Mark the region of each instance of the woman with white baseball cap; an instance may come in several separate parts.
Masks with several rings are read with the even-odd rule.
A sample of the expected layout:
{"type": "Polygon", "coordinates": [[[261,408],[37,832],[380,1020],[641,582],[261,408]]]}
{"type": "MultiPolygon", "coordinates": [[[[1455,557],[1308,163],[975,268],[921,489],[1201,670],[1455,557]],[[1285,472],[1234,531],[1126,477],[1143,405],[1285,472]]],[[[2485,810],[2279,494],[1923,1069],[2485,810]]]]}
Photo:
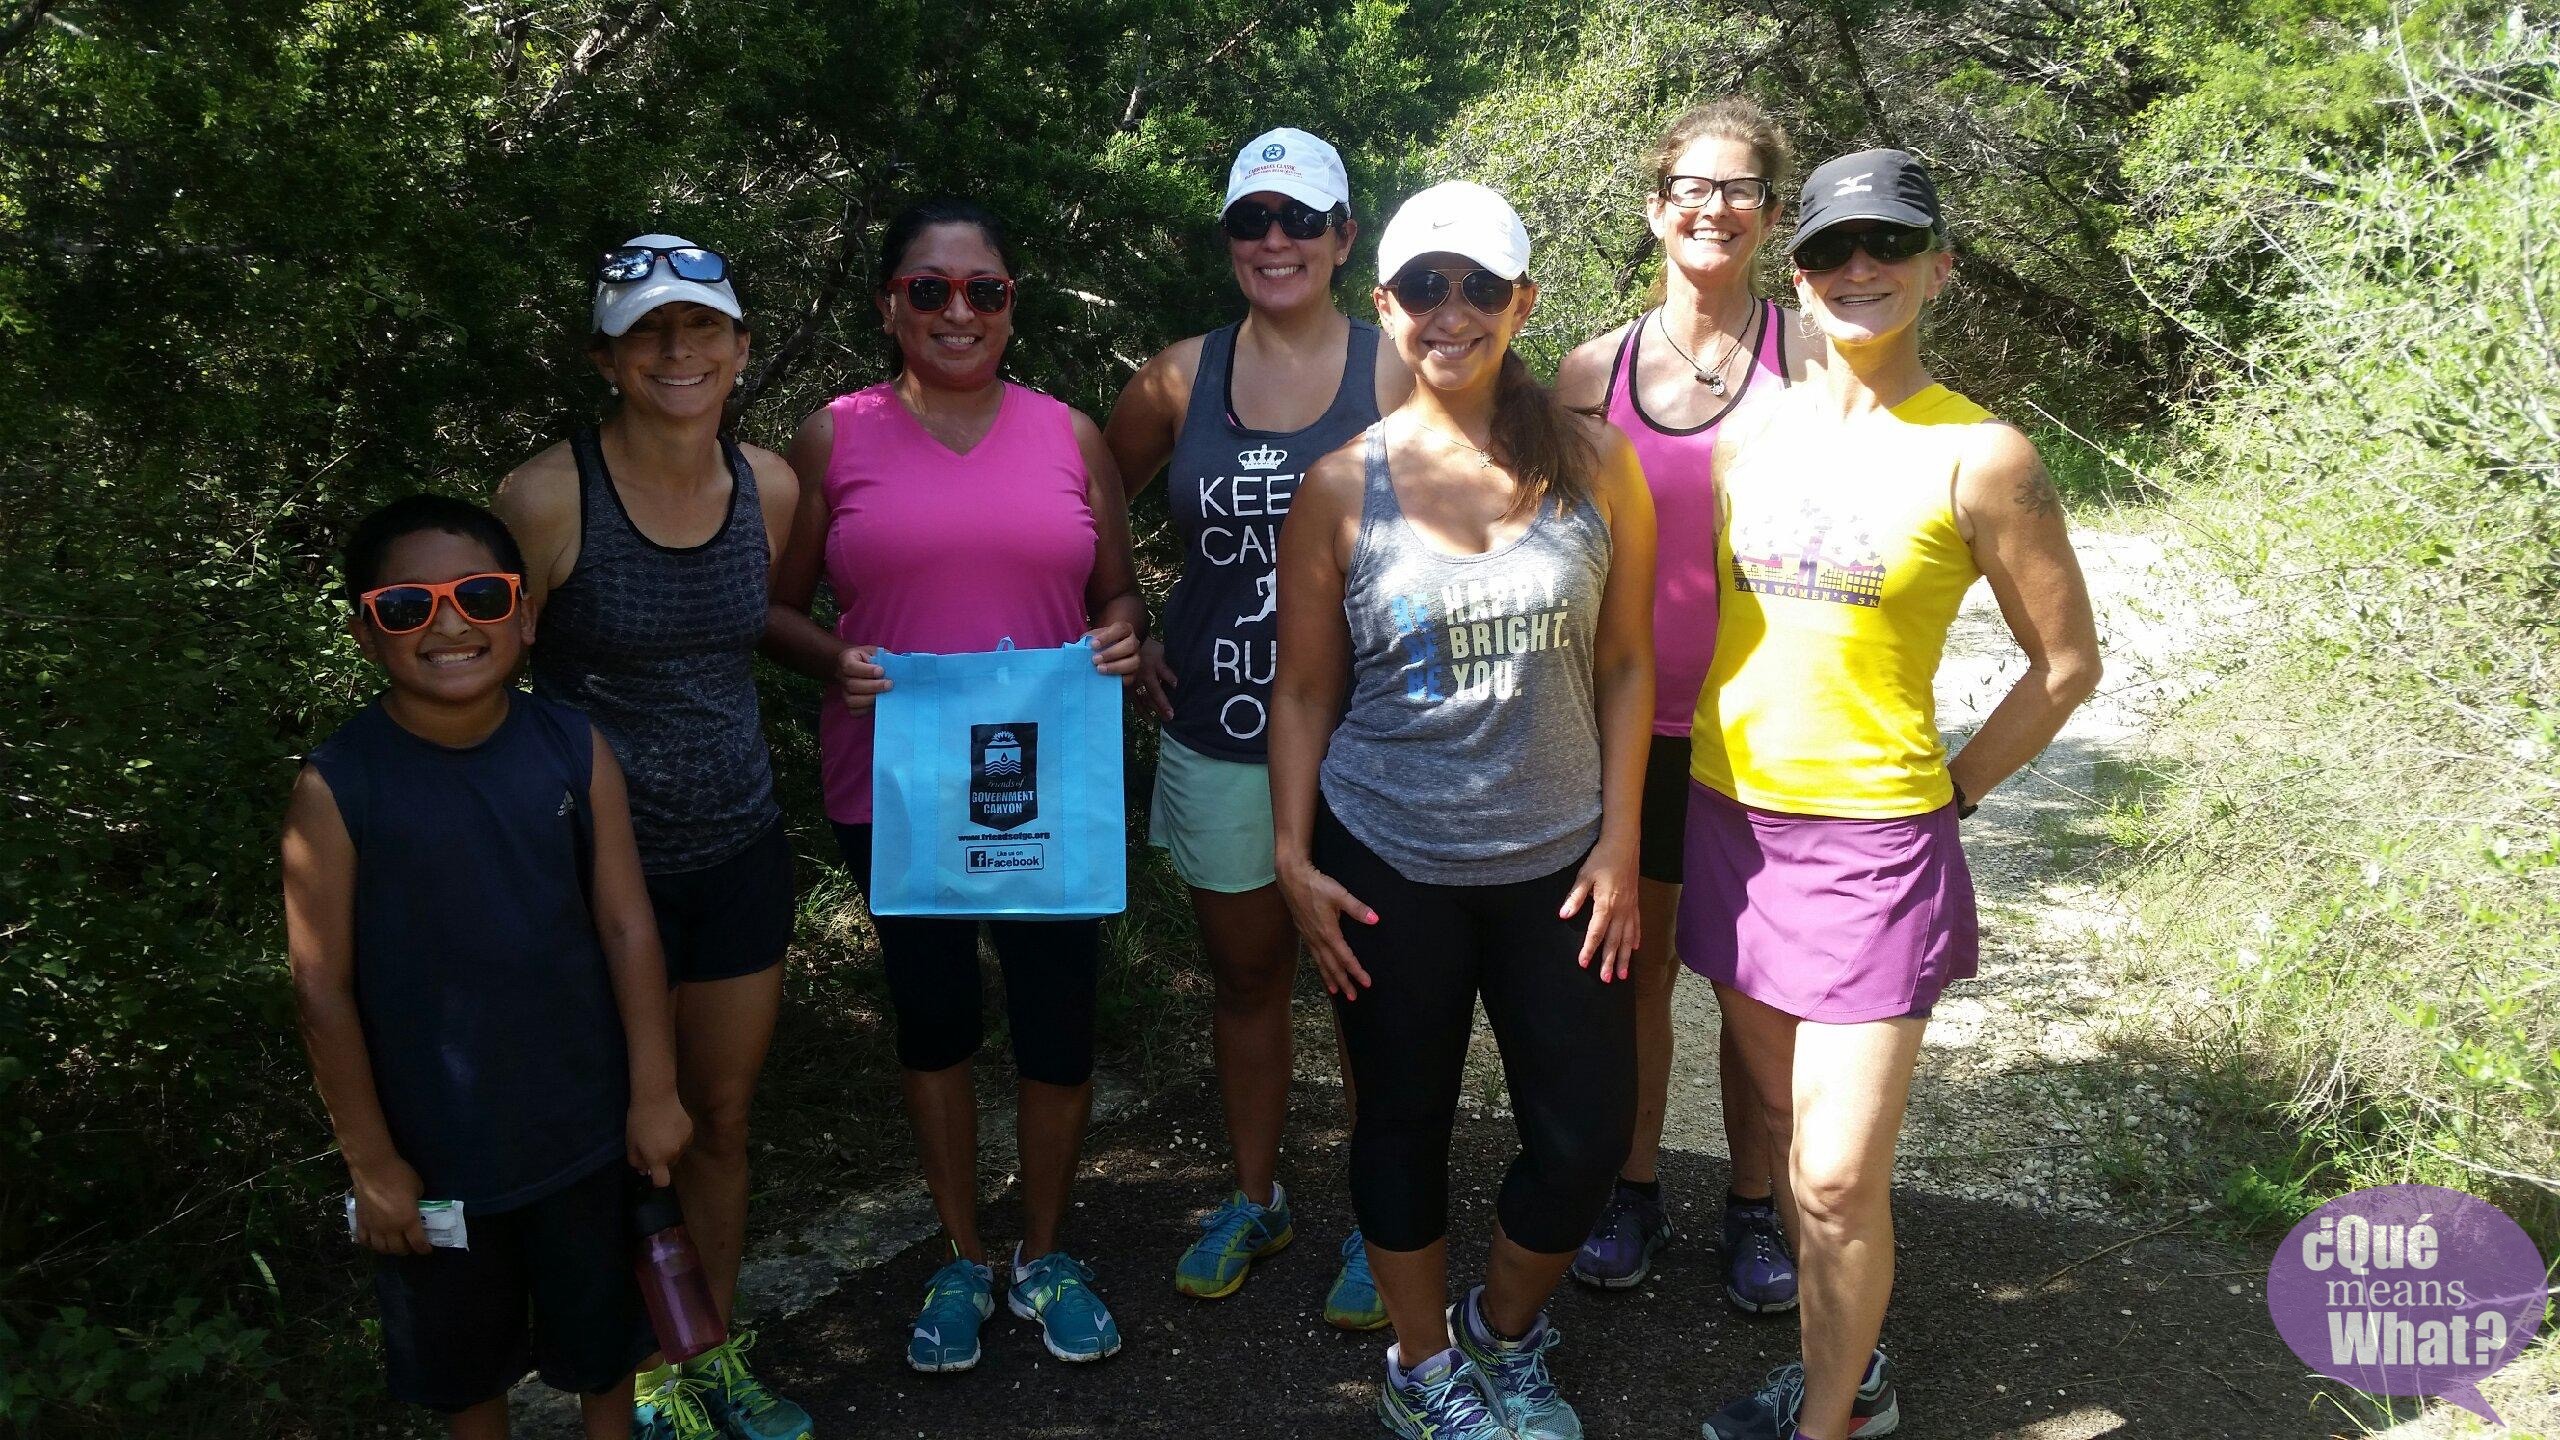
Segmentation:
{"type": "Polygon", "coordinates": [[[1526,230],[1508,202],[1483,186],[1451,181],[1414,196],[1386,227],[1374,304],[1416,384],[1393,413],[1310,470],[1282,533],[1270,768],[1280,885],[1335,1004],[1360,1102],[1352,1143],[1350,1188],[1395,1336],[1378,1411],[1390,1431],[1417,1440],[1576,1439],[1582,1426],[1546,1368],[1558,1336],[1543,1308],[1601,1209],[1630,1139],[1634,1101],[1633,986],[1625,981],[1638,942],[1636,826],[1652,697],[1653,509],[1631,447],[1617,431],[1564,409],[1509,349],[1535,303],[1526,230]],[[1523,1146],[1502,1184],[1485,1281],[1447,1309],[1447,1152],[1479,996],[1497,1039],[1523,1146]]]}
{"type": "MultiPolygon", "coordinates": [[[[726,408],[748,360],[751,339],[726,257],[679,236],[652,232],[605,252],[596,274],[588,355],[619,400],[604,420],[535,455],[504,478],[491,503],[525,551],[527,602],[538,610],[542,634],[532,664],[536,692],[583,709],[612,746],[628,774],[633,822],[674,992],[680,1092],[697,1138],[675,1175],[682,1207],[725,1318],[732,1309],[749,1208],[747,1117],[777,1019],[794,912],[792,861],[774,792],[752,668],[767,619],[771,560],[787,538],[799,489],[780,456],[728,436],[726,408]]],[[[810,1430],[805,1411],[771,1393],[744,1365],[745,1334],[732,1326],[733,1342],[672,1372],[643,1375],[640,1435],[675,1434],[698,1418],[741,1440],[794,1440],[810,1430]]]]}
{"type": "Polygon", "coordinates": [[[1719,500],[1717,645],[1695,709],[1679,932],[1684,959],[1714,982],[1788,1180],[1777,1192],[1800,1258],[1801,1357],[1707,1419],[1708,1440],[1840,1440],[1889,1434],[1901,1420],[1892,1368],[1878,1342],[1894,1279],[1893,1158],[1928,1017],[1946,985],[1976,973],[1979,923],[1958,825],[1982,797],[2034,757],[2099,681],[2101,663],[2091,609],[2054,486],[2028,438],[1933,378],[1921,358],[1920,320],[1954,269],[1937,189],[1922,163],[1897,149],[1835,157],[1806,178],[1789,252],[1795,293],[1825,352],[1818,373],[1725,430],[1714,459],[1719,500]],[[1932,703],[1934,676],[1961,599],[1984,578],[2026,659],[2022,675],[1956,755],[1948,757],[1932,703]]]}
{"type": "MultiPolygon", "coordinates": [[[[1338,310],[1331,287],[1357,236],[1346,173],[1334,147],[1306,131],[1280,127],[1247,141],[1231,166],[1221,224],[1231,268],[1248,308],[1243,320],[1175,343],[1139,368],[1124,388],[1104,431],[1134,500],[1162,472],[1173,525],[1183,547],[1183,572],[1166,602],[1162,636],[1146,641],[1134,694],[1161,725],[1150,834],[1188,888],[1215,985],[1214,1047],[1234,1163],[1233,1194],[1202,1221],[1202,1234],[1177,1263],[1176,1288],[1200,1298],[1221,1298],[1241,1288],[1253,1261],[1290,1243],[1294,1221],[1276,1170],[1292,1072],[1291,996],[1298,937],[1276,883],[1266,757],[1276,635],[1276,535],[1309,465],[1375,423],[1411,389],[1410,375],[1381,331],[1338,310]]],[[[1356,1226],[1341,1245],[1342,1264],[1323,1307],[1324,1319],[1340,1328],[1370,1330],[1386,1323],[1356,1226]]]]}

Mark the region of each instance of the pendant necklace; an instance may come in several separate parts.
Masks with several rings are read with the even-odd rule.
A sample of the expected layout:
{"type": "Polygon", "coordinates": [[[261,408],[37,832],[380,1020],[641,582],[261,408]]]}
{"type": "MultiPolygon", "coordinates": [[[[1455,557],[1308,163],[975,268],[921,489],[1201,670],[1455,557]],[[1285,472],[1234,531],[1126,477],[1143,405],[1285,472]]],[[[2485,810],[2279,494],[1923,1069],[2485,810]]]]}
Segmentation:
{"type": "Polygon", "coordinates": [[[1711,367],[1700,364],[1670,333],[1662,310],[1657,308],[1655,315],[1658,331],[1675,352],[1692,370],[1696,381],[1706,386],[1710,394],[1719,397],[1724,396],[1728,388],[1722,372],[1743,345],[1753,327],[1751,320],[1746,320],[1741,332],[1730,337],[1724,350],[1711,367]]]}
{"type": "Polygon", "coordinates": [[[1411,419],[1412,424],[1431,433],[1446,442],[1475,456],[1481,468],[1492,468],[1498,463],[1490,451],[1418,419],[1411,419]]]}

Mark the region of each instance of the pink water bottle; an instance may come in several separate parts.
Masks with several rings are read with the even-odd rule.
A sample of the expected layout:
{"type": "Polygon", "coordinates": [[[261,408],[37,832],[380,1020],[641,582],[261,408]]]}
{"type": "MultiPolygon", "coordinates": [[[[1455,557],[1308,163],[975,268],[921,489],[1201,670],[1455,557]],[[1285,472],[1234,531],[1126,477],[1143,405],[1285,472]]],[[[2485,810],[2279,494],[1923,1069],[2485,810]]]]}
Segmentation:
{"type": "Polygon", "coordinates": [[[677,1196],[671,1187],[647,1185],[644,1179],[633,1212],[636,1241],[634,1260],[637,1281],[666,1364],[682,1363],[726,1343],[726,1327],[713,1300],[702,1261],[683,1224],[677,1196]]]}

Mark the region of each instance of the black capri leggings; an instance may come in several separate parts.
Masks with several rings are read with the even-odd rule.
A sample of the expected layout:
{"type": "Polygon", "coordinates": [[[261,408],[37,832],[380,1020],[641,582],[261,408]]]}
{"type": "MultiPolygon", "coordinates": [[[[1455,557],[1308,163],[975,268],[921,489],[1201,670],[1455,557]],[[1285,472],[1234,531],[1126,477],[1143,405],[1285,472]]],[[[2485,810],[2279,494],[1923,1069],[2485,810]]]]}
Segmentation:
{"type": "Polygon", "coordinates": [[[1313,847],[1315,864],[1378,913],[1376,926],[1343,925],[1350,947],[1373,982],[1356,1000],[1335,1002],[1359,1100],[1350,1156],[1354,1210],[1369,1241],[1391,1251],[1416,1251],[1445,1236],[1448,1151],[1479,992],[1499,1047],[1522,1147],[1501,1184],[1496,1213],[1508,1238],[1534,1253],[1559,1254],[1579,1249],[1602,1208],[1632,1139],[1635,1090],[1633,983],[1604,983],[1576,963],[1590,912],[1558,919],[1580,863],[1535,880],[1481,887],[1426,884],[1408,880],[1357,840],[1320,805],[1313,847]]]}
{"type": "MultiPolygon", "coordinates": [[[[1022,1079],[1072,1088],[1091,1078],[1100,939],[1100,920],[983,921],[1001,963],[1014,1057],[1022,1079]]],[[[873,915],[880,942],[896,1025],[898,1061],[907,1069],[930,1072],[945,1069],[974,1057],[983,1041],[978,921],[873,915]]],[[[837,823],[833,827],[855,884],[868,902],[872,826],[837,823]]]]}

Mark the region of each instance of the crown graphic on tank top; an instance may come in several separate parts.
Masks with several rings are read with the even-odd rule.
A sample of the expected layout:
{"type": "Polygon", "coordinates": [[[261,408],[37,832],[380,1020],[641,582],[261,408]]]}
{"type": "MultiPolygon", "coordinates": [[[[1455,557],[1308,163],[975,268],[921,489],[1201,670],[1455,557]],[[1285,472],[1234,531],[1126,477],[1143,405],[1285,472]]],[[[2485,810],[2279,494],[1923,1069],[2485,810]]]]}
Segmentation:
{"type": "Polygon", "coordinates": [[[1247,471],[1271,471],[1285,463],[1288,457],[1287,452],[1266,444],[1251,450],[1239,452],[1236,460],[1240,468],[1247,471]]]}

